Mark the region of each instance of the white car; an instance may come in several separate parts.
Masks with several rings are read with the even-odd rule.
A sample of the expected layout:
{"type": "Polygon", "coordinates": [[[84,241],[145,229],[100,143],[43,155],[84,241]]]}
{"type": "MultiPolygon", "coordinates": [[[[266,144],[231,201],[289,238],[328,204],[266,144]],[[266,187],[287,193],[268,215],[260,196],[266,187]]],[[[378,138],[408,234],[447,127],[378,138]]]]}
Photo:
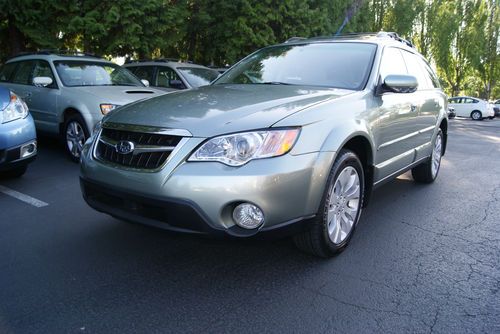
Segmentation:
{"type": "Polygon", "coordinates": [[[448,100],[450,106],[455,109],[456,116],[461,117],[470,117],[475,120],[481,120],[485,118],[493,119],[495,116],[494,112],[493,105],[483,100],[476,98],[464,96],[459,97],[453,97],[448,100]]]}

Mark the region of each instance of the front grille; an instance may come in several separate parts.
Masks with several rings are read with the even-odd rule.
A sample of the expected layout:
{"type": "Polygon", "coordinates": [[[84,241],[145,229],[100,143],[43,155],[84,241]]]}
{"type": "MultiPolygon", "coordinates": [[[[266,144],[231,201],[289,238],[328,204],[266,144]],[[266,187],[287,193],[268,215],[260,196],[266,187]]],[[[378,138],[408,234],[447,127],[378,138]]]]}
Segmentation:
{"type": "Polygon", "coordinates": [[[132,131],[103,128],[100,135],[95,152],[96,158],[102,161],[120,165],[131,168],[150,170],[157,169],[163,165],[175,147],[183,137],[178,136],[139,132],[132,131]],[[124,154],[118,153],[116,147],[116,143],[123,141],[133,142],[135,148],[135,152],[124,154]]]}

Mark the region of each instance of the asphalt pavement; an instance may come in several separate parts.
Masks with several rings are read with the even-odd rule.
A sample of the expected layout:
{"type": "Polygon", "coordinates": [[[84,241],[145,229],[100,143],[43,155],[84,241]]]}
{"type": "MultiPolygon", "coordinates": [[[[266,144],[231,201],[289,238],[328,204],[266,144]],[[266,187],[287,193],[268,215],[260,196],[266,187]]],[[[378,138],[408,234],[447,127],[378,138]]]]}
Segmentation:
{"type": "Polygon", "coordinates": [[[41,138],[39,156],[22,179],[0,179],[0,333],[352,333],[500,333],[500,119],[479,122],[459,119],[450,121],[449,144],[438,179],[433,185],[415,184],[408,173],[376,190],[371,204],[364,212],[348,250],[328,261],[300,253],[289,240],[266,241],[222,240],[175,234],[152,228],[123,222],[90,209],[82,199],[79,187],[78,166],[67,159],[58,140],[41,138]]]}

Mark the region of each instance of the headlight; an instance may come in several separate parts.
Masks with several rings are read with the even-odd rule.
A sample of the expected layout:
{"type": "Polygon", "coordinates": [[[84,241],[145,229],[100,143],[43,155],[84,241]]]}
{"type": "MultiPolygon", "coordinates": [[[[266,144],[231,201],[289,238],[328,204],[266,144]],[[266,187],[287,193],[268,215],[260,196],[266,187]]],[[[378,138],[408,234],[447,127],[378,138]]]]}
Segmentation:
{"type": "Polygon", "coordinates": [[[290,151],[299,136],[300,129],[288,129],[248,132],[221,136],[213,138],[207,141],[192,154],[187,161],[217,161],[230,166],[240,166],[252,160],[279,156],[283,155],[290,151]]]}
{"type": "Polygon", "coordinates": [[[104,115],[108,114],[111,111],[115,109],[121,105],[109,104],[100,104],[101,113],[104,115]]]}
{"type": "Polygon", "coordinates": [[[19,119],[27,117],[28,113],[28,108],[24,101],[15,94],[11,92],[10,97],[10,102],[4,110],[0,112],[1,119],[1,123],[5,123],[19,119]]]}

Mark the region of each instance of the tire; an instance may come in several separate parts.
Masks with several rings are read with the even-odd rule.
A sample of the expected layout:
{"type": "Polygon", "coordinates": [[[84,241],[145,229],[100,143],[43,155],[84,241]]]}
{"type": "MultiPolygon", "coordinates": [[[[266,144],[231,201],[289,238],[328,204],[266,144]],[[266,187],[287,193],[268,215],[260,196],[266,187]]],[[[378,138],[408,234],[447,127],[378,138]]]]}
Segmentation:
{"type": "Polygon", "coordinates": [[[4,172],[1,173],[2,179],[3,177],[8,178],[16,178],[20,177],[25,174],[25,173],[27,170],[27,165],[23,165],[25,166],[16,167],[15,169],[8,170],[4,172]]]}
{"type": "Polygon", "coordinates": [[[443,133],[440,128],[433,142],[432,146],[433,150],[431,155],[427,161],[415,167],[411,170],[414,180],[419,183],[432,183],[437,177],[439,172],[441,161],[444,145],[444,138],[443,133]]]}
{"type": "Polygon", "coordinates": [[[472,113],[471,111],[471,117],[472,119],[478,121],[476,120],[481,120],[483,119],[482,114],[480,111],[476,110],[475,109],[472,113]]]}
{"type": "Polygon", "coordinates": [[[82,117],[77,114],[73,114],[66,119],[63,127],[63,131],[62,135],[65,146],[66,151],[70,159],[75,162],[79,162],[84,143],[89,137],[89,132],[86,127],[85,123],[82,117]]]}
{"type": "Polygon", "coordinates": [[[298,235],[294,236],[294,242],[297,247],[303,251],[316,256],[327,258],[331,257],[343,251],[348,244],[353,234],[360,217],[363,205],[364,191],[364,172],[363,167],[358,157],[352,151],[342,149],[334,163],[327,180],[324,192],[317,216],[308,230],[298,235]],[[343,189],[346,185],[350,185],[345,190],[343,189]]]}

